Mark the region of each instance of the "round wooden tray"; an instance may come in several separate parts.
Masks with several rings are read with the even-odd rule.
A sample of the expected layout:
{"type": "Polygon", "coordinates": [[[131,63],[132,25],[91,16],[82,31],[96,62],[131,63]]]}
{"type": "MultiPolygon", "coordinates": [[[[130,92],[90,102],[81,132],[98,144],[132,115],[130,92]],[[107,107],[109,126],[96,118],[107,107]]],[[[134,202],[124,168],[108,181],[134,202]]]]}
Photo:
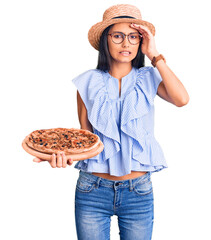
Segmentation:
{"type": "MultiPolygon", "coordinates": [[[[89,151],[87,151],[82,153],[74,154],[66,154],[67,159],[70,158],[74,161],[78,161],[88,159],[97,155],[104,150],[104,146],[101,140],[100,143],[94,148],[89,151]]],[[[28,153],[38,158],[46,160],[51,160],[51,158],[52,154],[43,153],[35,150],[30,147],[26,144],[25,140],[23,140],[22,145],[23,149],[28,153]]]]}

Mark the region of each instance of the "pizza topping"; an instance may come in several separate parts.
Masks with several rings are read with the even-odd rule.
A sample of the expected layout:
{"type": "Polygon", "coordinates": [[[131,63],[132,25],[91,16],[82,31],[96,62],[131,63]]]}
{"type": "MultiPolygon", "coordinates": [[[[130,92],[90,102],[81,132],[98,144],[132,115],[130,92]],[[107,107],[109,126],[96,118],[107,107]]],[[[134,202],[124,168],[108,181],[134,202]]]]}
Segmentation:
{"type": "Polygon", "coordinates": [[[74,152],[74,148],[76,150],[88,149],[95,145],[98,142],[99,138],[95,134],[79,129],[73,129],[57,128],[55,129],[43,129],[34,131],[30,134],[28,139],[32,144],[32,145],[36,150],[36,147],[41,150],[45,151],[46,150],[50,152],[51,148],[53,150],[60,150],[65,151],[65,150],[69,151],[74,152]]]}

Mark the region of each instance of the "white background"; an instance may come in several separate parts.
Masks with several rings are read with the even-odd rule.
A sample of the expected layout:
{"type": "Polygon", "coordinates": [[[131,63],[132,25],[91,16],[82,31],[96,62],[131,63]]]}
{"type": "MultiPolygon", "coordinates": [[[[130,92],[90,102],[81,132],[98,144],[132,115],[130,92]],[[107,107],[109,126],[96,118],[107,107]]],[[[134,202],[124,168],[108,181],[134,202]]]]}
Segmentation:
{"type": "MultiPolygon", "coordinates": [[[[88,42],[87,33],[92,25],[102,20],[103,12],[112,5],[120,3],[129,3],[137,6],[141,11],[143,19],[153,23],[156,29],[156,34],[155,38],[157,50],[166,57],[167,64],[182,82],[189,93],[190,101],[186,106],[179,108],[165,101],[157,96],[155,100],[155,136],[162,147],[168,164],[168,168],[152,175],[155,203],[155,220],[153,232],[153,240],[164,240],[211,239],[210,226],[211,203],[210,186],[210,169],[211,165],[210,146],[211,123],[210,106],[210,54],[209,13],[208,1],[169,1],[165,0],[129,1],[63,1],[41,0],[31,1],[21,0],[17,1],[3,0],[0,4],[0,74],[1,92],[0,96],[1,110],[1,133],[0,144],[1,148],[0,189],[1,196],[0,211],[1,225],[0,238],[4,240],[20,239],[25,240],[36,240],[53,239],[72,240],[77,239],[76,235],[74,213],[74,203],[75,187],[78,175],[78,170],[74,168],[75,163],[67,168],[51,168],[47,162],[39,163],[32,162],[33,158],[21,148],[22,141],[32,130],[55,127],[80,128],[77,115],[76,94],[76,89],[71,80],[78,75],[86,70],[96,68],[98,53],[88,42]]],[[[119,239],[119,233],[116,216],[112,216],[111,225],[111,239],[119,239]]],[[[150,61],[146,57],[146,65],[150,65],[150,61]]]]}

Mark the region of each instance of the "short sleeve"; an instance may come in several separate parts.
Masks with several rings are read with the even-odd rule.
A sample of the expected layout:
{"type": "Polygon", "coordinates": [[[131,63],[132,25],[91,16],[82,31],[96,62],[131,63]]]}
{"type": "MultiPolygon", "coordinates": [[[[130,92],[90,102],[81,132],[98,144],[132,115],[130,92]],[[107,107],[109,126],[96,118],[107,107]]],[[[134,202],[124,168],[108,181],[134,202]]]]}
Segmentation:
{"type": "Polygon", "coordinates": [[[151,87],[150,87],[152,98],[154,99],[157,93],[157,90],[159,85],[162,80],[161,76],[157,68],[151,67],[150,72],[151,72],[150,76],[151,74],[150,84],[151,82],[151,87]]]}
{"type": "Polygon", "coordinates": [[[153,104],[153,101],[157,93],[157,90],[159,85],[162,80],[161,76],[157,68],[151,67],[152,66],[147,66],[139,69],[137,79],[137,83],[144,92],[150,102],[151,101],[153,104]]]}
{"type": "Polygon", "coordinates": [[[87,71],[82,73],[73,79],[72,80],[73,83],[76,87],[85,105],[87,110],[91,109],[90,108],[90,104],[88,100],[88,89],[90,82],[91,77],[93,74],[93,70],[89,70],[87,71]]]}

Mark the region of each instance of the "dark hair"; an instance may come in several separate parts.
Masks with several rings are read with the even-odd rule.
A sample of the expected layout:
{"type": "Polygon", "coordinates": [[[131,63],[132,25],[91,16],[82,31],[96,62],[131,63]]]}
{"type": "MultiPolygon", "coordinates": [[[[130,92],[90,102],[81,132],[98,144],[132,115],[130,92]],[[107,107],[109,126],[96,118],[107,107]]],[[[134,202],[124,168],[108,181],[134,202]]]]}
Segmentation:
{"type": "MultiPolygon", "coordinates": [[[[98,63],[96,69],[97,69],[105,71],[109,71],[111,67],[111,56],[109,52],[107,40],[107,35],[110,29],[114,24],[108,26],[103,32],[100,38],[99,44],[99,48],[98,63]]],[[[139,45],[138,52],[136,56],[132,61],[132,66],[136,68],[144,67],[145,65],[145,56],[142,52],[141,50],[141,46],[143,38],[142,38],[140,43],[139,45]]]]}

